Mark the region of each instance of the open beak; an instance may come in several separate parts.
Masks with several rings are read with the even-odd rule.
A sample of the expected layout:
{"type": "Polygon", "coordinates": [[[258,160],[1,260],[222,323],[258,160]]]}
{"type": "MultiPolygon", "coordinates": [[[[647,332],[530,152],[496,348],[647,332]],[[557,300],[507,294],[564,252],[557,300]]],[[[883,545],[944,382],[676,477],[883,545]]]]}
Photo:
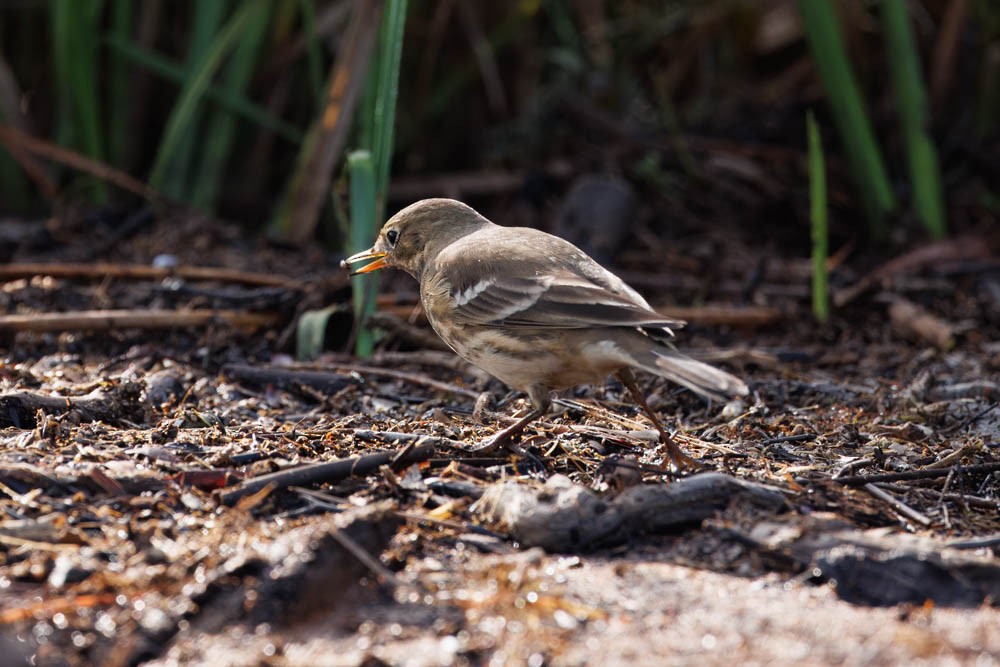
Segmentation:
{"type": "Polygon", "coordinates": [[[388,266],[385,260],[386,253],[371,248],[351,256],[342,261],[342,266],[348,269],[350,265],[363,261],[374,260],[372,262],[350,273],[351,276],[369,273],[384,268],[388,266]]]}

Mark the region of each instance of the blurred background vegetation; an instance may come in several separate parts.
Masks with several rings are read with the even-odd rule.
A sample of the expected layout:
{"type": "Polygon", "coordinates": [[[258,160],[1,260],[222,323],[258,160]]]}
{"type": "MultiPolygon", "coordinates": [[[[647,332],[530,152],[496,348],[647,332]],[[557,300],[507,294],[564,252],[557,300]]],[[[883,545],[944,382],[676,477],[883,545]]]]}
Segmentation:
{"type": "Polygon", "coordinates": [[[991,224],[1000,208],[1000,4],[994,0],[688,0],[506,0],[242,0],[5,0],[0,9],[0,216],[121,215],[145,205],[190,207],[252,226],[293,244],[320,241],[343,251],[351,190],[346,173],[350,151],[368,150],[373,203],[370,226],[393,208],[425,196],[454,196],[506,210],[505,224],[548,225],[547,212],[580,174],[599,172],[622,176],[636,187],[657,218],[741,225],[755,234],[810,245],[806,115],[813,109],[825,150],[830,234],[840,238],[883,241],[991,224]]]}

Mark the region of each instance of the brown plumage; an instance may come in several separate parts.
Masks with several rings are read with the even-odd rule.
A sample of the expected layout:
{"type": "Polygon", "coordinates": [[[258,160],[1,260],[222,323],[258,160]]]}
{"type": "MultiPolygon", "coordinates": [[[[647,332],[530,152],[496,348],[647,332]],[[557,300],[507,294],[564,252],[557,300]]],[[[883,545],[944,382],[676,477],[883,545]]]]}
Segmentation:
{"type": "Polygon", "coordinates": [[[631,369],[638,368],[671,380],[703,396],[720,400],[749,393],[740,378],[678,353],[672,346],[673,331],[684,323],[656,313],[640,295],[569,242],[536,229],[497,226],[465,204],[451,199],[425,199],[405,208],[385,223],[373,248],[345,259],[345,265],[374,259],[355,273],[365,273],[385,267],[401,268],[419,281],[421,300],[431,326],[458,355],[516,389],[526,392],[536,409],[480,447],[493,450],[549,409],[551,392],[586,383],[602,382],[611,373],[617,374],[661,432],[674,463],[688,461],[672,441],[637,389],[631,369]]]}

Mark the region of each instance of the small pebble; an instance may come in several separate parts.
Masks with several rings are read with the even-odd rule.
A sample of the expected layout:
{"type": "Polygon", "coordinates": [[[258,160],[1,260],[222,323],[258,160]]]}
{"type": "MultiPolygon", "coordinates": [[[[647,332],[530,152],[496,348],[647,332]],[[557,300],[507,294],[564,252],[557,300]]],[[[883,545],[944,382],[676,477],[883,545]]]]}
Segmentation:
{"type": "Polygon", "coordinates": [[[737,399],[732,401],[731,401],[725,405],[721,412],[721,416],[725,419],[732,419],[737,417],[746,411],[746,403],[741,399],[737,399]]]}
{"type": "Polygon", "coordinates": [[[179,260],[176,255],[168,254],[160,254],[155,256],[152,262],[152,266],[156,268],[162,268],[171,269],[176,268],[179,264],[179,260]]]}

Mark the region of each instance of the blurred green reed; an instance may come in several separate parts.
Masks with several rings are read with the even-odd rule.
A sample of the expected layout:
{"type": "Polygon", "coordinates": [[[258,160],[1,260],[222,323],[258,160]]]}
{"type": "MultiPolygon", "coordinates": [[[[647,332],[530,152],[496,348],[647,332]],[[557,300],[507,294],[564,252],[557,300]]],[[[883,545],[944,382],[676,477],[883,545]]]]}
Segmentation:
{"type": "Polygon", "coordinates": [[[913,203],[917,216],[933,237],[942,238],[947,234],[944,197],[936,148],[928,132],[930,118],[926,91],[918,54],[905,3],[901,0],[883,0],[881,9],[890,70],[905,145],[913,203]]]}
{"type": "Polygon", "coordinates": [[[797,0],[806,36],[818,74],[826,91],[833,119],[849,162],[854,182],[859,190],[868,221],[871,236],[879,240],[887,236],[886,216],[895,210],[896,203],[881,153],[863,103],[862,97],[847,55],[836,11],[836,3],[825,0],[797,0]]]}
{"type": "Polygon", "coordinates": [[[811,109],[807,114],[808,170],[809,179],[811,235],[812,239],[812,303],[814,315],[819,322],[825,323],[829,316],[829,295],[827,270],[828,248],[828,208],[825,163],[821,134],[811,109]]]}

